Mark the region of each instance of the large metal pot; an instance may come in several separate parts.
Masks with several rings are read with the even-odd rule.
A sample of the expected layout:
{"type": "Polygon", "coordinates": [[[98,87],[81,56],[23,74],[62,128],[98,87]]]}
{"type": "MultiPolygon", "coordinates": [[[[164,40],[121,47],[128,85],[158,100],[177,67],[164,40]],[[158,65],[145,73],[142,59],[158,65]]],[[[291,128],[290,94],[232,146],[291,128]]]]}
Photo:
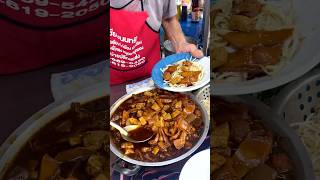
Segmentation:
{"type": "Polygon", "coordinates": [[[260,117],[266,127],[274,132],[279,136],[284,138],[287,141],[282,141],[281,147],[287,152],[289,156],[293,161],[295,168],[294,175],[295,179],[300,180],[315,180],[314,171],[313,173],[312,164],[305,148],[299,137],[296,134],[294,130],[290,127],[288,123],[275,113],[272,112],[271,108],[267,106],[259,101],[251,97],[240,97],[242,98],[232,96],[224,97],[224,99],[229,102],[241,102],[249,106],[249,109],[252,114],[258,117],[260,117]]]}
{"type": "Polygon", "coordinates": [[[6,172],[10,166],[16,156],[27,142],[38,132],[49,123],[54,120],[65,112],[69,110],[72,102],[78,102],[82,104],[88,102],[95,100],[108,95],[106,88],[105,83],[102,83],[84,90],[80,92],[74,96],[68,99],[64,99],[63,101],[53,103],[44,108],[32,116],[16,129],[7,139],[0,147],[0,179],[3,179],[6,172]]]}
{"type": "MultiPolygon", "coordinates": [[[[140,161],[136,160],[124,155],[115,145],[112,141],[111,139],[110,143],[110,148],[113,153],[117,156],[123,160],[132,164],[138,165],[141,166],[162,166],[171,164],[179,161],[182,160],[190,155],[198,149],[205,139],[207,135],[209,128],[210,121],[207,113],[205,108],[192,94],[188,94],[196,103],[201,111],[203,115],[203,120],[204,126],[203,131],[200,138],[196,144],[189,150],[185,153],[179,156],[169,160],[158,162],[148,162],[140,161]]],[[[126,95],[125,95],[116,101],[112,106],[110,112],[110,118],[112,115],[121,104],[128,99],[134,94],[136,94],[140,93],[154,89],[154,87],[149,87],[147,88],[143,88],[126,95]]]]}

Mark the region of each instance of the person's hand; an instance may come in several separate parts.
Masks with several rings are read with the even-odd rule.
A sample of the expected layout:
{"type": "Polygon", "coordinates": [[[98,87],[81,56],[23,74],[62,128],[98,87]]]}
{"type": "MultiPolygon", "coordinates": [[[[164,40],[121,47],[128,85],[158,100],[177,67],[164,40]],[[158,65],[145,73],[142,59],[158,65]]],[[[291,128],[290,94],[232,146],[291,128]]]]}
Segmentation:
{"type": "Polygon", "coordinates": [[[192,56],[198,58],[202,58],[204,56],[202,51],[197,48],[196,45],[185,42],[183,43],[179,43],[175,48],[175,49],[177,53],[191,53],[192,56]]]}

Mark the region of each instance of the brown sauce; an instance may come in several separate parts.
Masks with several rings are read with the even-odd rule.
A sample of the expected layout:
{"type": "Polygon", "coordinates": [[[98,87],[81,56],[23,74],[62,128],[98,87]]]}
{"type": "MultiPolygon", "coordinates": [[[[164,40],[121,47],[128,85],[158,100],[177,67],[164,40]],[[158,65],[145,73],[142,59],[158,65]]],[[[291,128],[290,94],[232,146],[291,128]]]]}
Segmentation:
{"type": "Polygon", "coordinates": [[[143,127],[139,127],[139,128],[133,130],[129,132],[128,136],[134,140],[138,141],[142,141],[147,139],[151,137],[154,133],[153,131],[143,127]]]}

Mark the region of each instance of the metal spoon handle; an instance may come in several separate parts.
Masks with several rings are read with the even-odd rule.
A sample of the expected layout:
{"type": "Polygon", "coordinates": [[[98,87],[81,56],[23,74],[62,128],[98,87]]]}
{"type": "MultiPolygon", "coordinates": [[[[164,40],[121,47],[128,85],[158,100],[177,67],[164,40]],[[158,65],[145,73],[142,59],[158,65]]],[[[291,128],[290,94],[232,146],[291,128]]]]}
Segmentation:
{"type": "Polygon", "coordinates": [[[124,135],[124,136],[128,136],[128,132],[122,128],[122,127],[115,123],[111,121],[110,120],[110,125],[120,131],[120,133],[124,135]]]}

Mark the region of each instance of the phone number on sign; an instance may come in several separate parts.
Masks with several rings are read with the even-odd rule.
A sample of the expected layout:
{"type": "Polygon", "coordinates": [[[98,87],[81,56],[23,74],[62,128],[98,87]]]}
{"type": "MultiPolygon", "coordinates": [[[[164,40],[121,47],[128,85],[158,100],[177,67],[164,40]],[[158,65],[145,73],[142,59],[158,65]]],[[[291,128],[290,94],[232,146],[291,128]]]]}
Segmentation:
{"type": "Polygon", "coordinates": [[[25,4],[23,5],[19,4],[16,2],[12,0],[0,0],[0,3],[4,4],[9,8],[13,10],[22,12],[27,15],[33,15],[37,17],[43,18],[52,17],[58,17],[66,19],[69,19],[84,16],[89,13],[95,11],[99,9],[99,7],[106,6],[109,2],[109,0],[101,0],[97,1],[93,0],[94,1],[81,0],[77,5],[73,2],[62,2],[60,3],[62,4],[49,2],[48,0],[20,0],[25,4]],[[59,13],[52,13],[44,8],[49,6],[56,6],[61,8],[63,12],[59,13]],[[34,4],[38,6],[40,6],[34,9],[27,5],[27,4],[34,4]],[[69,11],[64,11],[66,10],[71,10],[69,11]],[[77,10],[72,10],[75,9],[77,10]]]}

